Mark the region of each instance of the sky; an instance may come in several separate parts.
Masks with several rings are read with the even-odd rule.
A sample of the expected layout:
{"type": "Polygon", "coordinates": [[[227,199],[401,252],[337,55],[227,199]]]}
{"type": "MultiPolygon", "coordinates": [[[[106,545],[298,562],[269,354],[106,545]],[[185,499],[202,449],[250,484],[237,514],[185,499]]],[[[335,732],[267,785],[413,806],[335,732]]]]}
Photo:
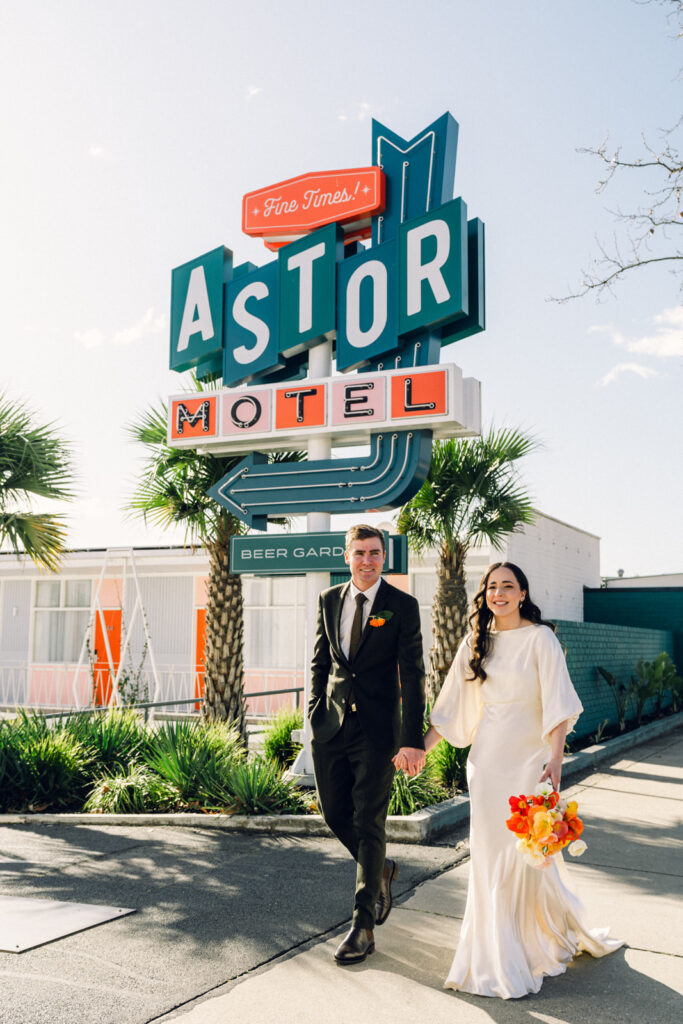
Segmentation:
{"type": "Polygon", "coordinates": [[[168,544],[183,541],[183,531],[152,528],[124,514],[143,455],[125,429],[146,408],[185,388],[184,378],[167,370],[171,269],[224,243],[240,262],[272,259],[260,242],[241,233],[241,198],[246,192],[308,171],[369,165],[372,117],[408,138],[449,110],[460,125],[455,191],[486,224],[487,330],[448,348],[446,357],[482,382],[484,424],[522,428],[544,444],[521,464],[522,478],[540,511],[600,536],[603,575],[683,571],[681,455],[681,379],[683,323],[679,282],[664,263],[633,272],[598,303],[592,296],[561,304],[549,300],[575,290],[601,241],[609,244],[616,230],[613,209],[635,210],[652,180],[635,171],[595,194],[602,168],[579,148],[621,145],[624,158],[642,154],[642,135],[655,146],[680,117],[683,46],[662,5],[634,0],[420,0],[343,0],[234,2],[230,0],[0,0],[0,391],[31,408],[73,444],[80,497],[67,508],[71,547],[168,544]]]}

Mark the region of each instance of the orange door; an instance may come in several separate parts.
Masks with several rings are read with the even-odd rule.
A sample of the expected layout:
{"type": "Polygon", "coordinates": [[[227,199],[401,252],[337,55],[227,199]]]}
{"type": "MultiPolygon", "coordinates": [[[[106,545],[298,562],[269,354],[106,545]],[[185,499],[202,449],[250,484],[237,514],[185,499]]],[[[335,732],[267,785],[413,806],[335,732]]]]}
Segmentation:
{"type": "MultiPolygon", "coordinates": [[[[204,662],[206,641],[206,612],[205,608],[198,608],[196,614],[196,647],[195,670],[195,693],[197,697],[203,698],[204,690],[204,686],[205,666],[204,662]]],[[[201,705],[195,704],[195,710],[199,710],[201,705]]]]}
{"type": "MultiPolygon", "coordinates": [[[[102,617],[98,611],[95,617],[94,666],[93,703],[98,706],[107,706],[110,702],[113,690],[113,679],[110,667],[102,626],[102,617]]],[[[121,609],[108,609],[103,611],[104,623],[106,628],[110,654],[112,660],[114,675],[117,671],[120,663],[121,641],[121,626],[122,614],[121,609]]]]}

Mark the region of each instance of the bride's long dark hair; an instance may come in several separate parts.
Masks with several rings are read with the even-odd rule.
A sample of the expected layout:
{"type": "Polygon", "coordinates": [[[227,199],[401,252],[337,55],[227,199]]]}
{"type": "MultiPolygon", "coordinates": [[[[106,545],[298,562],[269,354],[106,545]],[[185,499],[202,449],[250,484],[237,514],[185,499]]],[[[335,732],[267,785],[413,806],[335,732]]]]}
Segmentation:
{"type": "Polygon", "coordinates": [[[494,616],[486,602],[486,594],[489,578],[492,572],[500,568],[507,568],[513,573],[521,589],[526,593],[519,610],[521,617],[537,625],[546,625],[555,632],[556,628],[554,624],[542,618],[540,609],[530,598],[528,579],[522,569],[510,562],[497,562],[488,567],[481,580],[479,588],[472,601],[472,612],[468,619],[471,629],[471,657],[468,663],[472,674],[472,681],[478,679],[482,682],[488,677],[483,665],[491,645],[490,629],[494,616]]]}

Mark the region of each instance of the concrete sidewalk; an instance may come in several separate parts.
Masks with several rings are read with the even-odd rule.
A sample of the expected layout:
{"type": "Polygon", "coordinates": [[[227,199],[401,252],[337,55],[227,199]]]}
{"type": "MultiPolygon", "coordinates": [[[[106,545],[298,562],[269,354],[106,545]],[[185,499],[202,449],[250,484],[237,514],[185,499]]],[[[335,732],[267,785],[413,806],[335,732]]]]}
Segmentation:
{"type": "Polygon", "coordinates": [[[683,923],[679,901],[683,871],[681,802],[683,775],[683,736],[680,732],[635,748],[630,754],[567,791],[579,800],[589,850],[579,862],[569,858],[573,881],[584,902],[591,926],[611,925],[613,935],[626,939],[627,947],[599,961],[583,954],[558,978],[546,980],[539,994],[515,1002],[478,998],[441,989],[457,943],[465,902],[468,867],[467,861],[422,884],[394,909],[386,925],[376,931],[377,951],[360,966],[340,968],[333,962],[332,953],[345,927],[329,939],[235,981],[218,994],[158,1020],[190,1024],[337,1024],[349,1021],[377,1024],[409,1019],[437,1024],[541,1023],[550,1024],[669,1024],[683,1018],[683,923]]]}

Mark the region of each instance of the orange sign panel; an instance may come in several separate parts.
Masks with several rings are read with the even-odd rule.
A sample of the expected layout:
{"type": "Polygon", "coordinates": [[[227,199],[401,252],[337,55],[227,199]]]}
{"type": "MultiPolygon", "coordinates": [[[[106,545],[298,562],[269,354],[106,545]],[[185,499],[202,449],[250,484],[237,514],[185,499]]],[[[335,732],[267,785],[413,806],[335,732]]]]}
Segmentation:
{"type": "Polygon", "coordinates": [[[446,412],[446,371],[442,369],[431,372],[395,375],[391,379],[391,416],[397,418],[442,414],[446,412]]]}
{"type": "Polygon", "coordinates": [[[263,237],[269,247],[276,248],[327,224],[335,222],[343,226],[345,233],[352,234],[354,238],[370,236],[370,217],[384,211],[385,205],[385,176],[379,166],[308,173],[246,194],[243,198],[242,230],[249,235],[263,237]]]}
{"type": "Polygon", "coordinates": [[[171,439],[177,439],[208,437],[214,437],[217,433],[217,400],[216,396],[191,399],[173,400],[171,411],[171,439]]]}
{"type": "Polygon", "coordinates": [[[276,390],[276,430],[297,427],[325,426],[325,388],[323,384],[318,386],[284,387],[276,390]]]}

